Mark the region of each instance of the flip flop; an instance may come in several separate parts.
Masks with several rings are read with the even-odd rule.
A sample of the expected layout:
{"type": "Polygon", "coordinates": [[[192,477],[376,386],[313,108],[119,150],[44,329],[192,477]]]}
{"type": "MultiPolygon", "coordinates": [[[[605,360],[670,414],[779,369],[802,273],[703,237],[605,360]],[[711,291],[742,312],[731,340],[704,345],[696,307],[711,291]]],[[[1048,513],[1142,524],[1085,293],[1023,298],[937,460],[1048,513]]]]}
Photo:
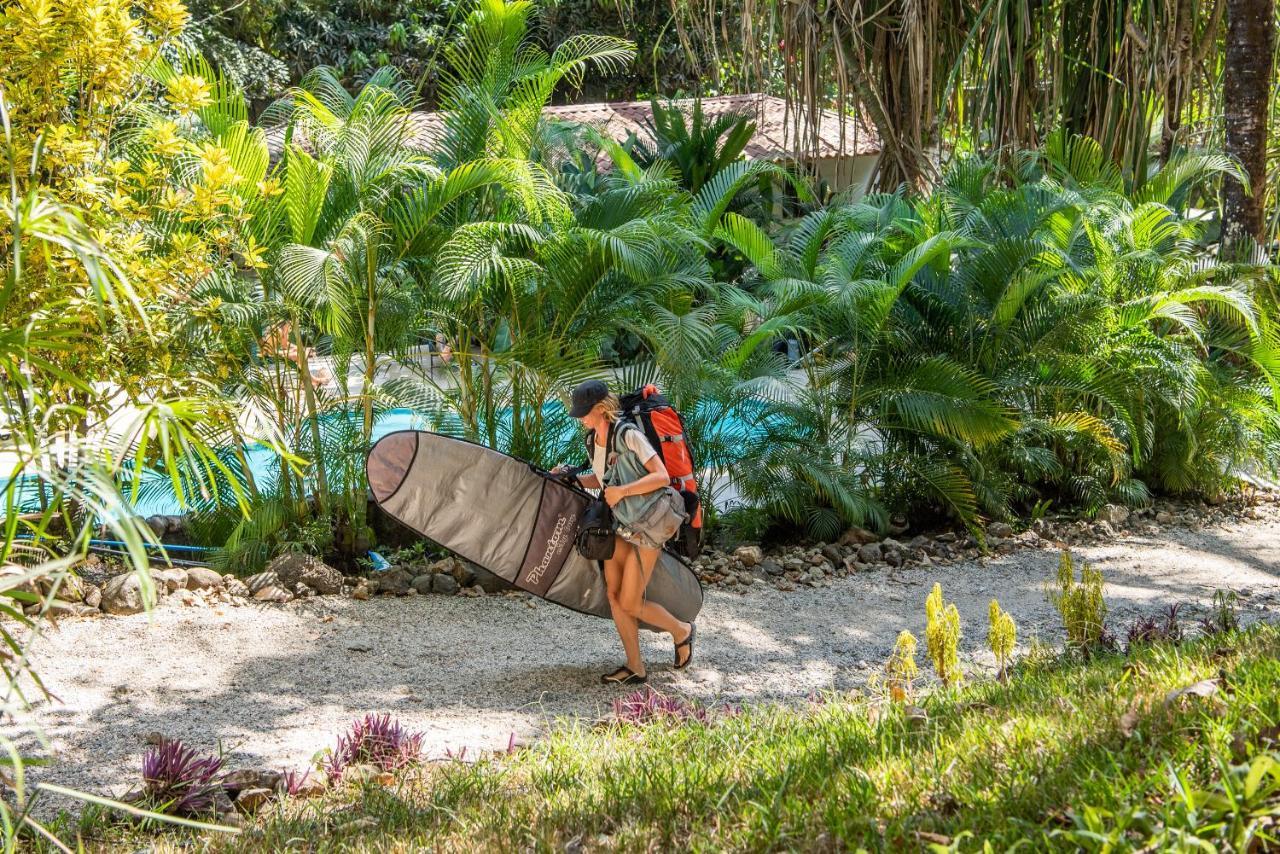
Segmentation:
{"type": "Polygon", "coordinates": [[[643,675],[637,674],[628,668],[624,666],[612,673],[603,675],[600,680],[605,684],[632,685],[644,684],[647,680],[647,675],[643,675]]]}
{"type": "Polygon", "coordinates": [[[675,644],[675,658],[674,669],[678,670],[686,668],[692,660],[693,656],[693,646],[696,634],[696,623],[691,622],[689,635],[685,640],[675,644]],[[681,664],[680,657],[680,650],[687,646],[689,649],[689,655],[681,664]]]}

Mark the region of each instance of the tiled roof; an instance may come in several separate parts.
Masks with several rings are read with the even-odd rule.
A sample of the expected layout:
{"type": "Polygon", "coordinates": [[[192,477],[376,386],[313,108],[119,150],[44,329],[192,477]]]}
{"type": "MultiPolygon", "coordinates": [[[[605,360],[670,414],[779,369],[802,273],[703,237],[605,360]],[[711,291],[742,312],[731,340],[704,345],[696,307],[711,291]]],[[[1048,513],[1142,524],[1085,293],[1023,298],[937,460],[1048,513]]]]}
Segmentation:
{"type": "MultiPolygon", "coordinates": [[[[878,154],[882,147],[873,127],[848,115],[842,123],[840,114],[830,110],[821,111],[815,140],[812,129],[793,105],[790,109],[783,98],[762,94],[706,97],[701,100],[704,116],[713,117],[729,113],[743,113],[752,116],[756,123],[755,133],[745,148],[745,154],[752,159],[782,160],[799,156],[804,159],[878,154]]],[[[608,137],[621,142],[632,133],[645,142],[652,140],[645,124],[653,119],[650,101],[632,101],[549,106],[542,111],[545,119],[582,123],[595,127],[608,137]]],[[[445,119],[440,112],[415,112],[410,115],[409,144],[425,150],[443,136],[445,119]]],[[[275,154],[282,145],[282,135],[277,131],[268,133],[268,142],[275,154]]],[[[688,115],[693,111],[694,99],[672,101],[688,115]]]]}
{"type": "MultiPolygon", "coordinates": [[[[874,129],[850,116],[842,124],[840,114],[830,110],[823,110],[819,117],[816,140],[795,106],[789,108],[785,100],[779,97],[761,94],[745,94],[702,98],[703,115],[713,117],[729,113],[746,113],[756,121],[756,131],[744,152],[752,159],[786,159],[802,151],[806,156],[831,157],[880,153],[881,148],[878,136],[874,129]]],[[[632,132],[645,141],[650,138],[644,124],[652,120],[652,107],[650,101],[635,101],[554,106],[544,109],[544,117],[588,124],[599,128],[612,138],[623,140],[632,132]]],[[[672,101],[688,116],[693,112],[694,99],[672,101]]]]}

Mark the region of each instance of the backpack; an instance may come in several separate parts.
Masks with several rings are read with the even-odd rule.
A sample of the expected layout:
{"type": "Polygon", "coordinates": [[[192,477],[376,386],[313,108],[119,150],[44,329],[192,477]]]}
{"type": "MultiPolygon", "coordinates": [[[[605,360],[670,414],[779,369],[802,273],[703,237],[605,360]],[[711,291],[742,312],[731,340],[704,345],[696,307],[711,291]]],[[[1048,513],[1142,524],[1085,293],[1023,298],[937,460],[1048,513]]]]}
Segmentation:
{"type": "MultiPolygon", "coordinates": [[[[661,458],[671,479],[670,483],[683,499],[688,518],[671,542],[675,551],[691,559],[696,558],[701,550],[703,527],[702,510],[695,477],[696,466],[680,414],[660,393],[656,385],[648,384],[620,398],[620,424],[628,423],[640,429],[661,458]]],[[[588,460],[593,452],[594,436],[587,435],[588,460]]]]}

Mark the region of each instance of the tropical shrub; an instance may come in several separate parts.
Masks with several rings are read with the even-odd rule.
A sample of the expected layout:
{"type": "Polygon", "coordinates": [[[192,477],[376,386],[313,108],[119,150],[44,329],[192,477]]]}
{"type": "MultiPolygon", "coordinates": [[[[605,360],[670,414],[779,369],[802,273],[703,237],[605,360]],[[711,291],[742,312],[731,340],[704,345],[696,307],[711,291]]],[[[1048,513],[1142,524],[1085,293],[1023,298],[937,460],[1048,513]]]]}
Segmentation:
{"type": "Polygon", "coordinates": [[[1141,504],[1154,492],[1217,494],[1242,467],[1273,465],[1280,438],[1275,392],[1277,339],[1260,267],[1220,263],[1204,251],[1200,226],[1183,215],[1188,188],[1236,168],[1220,156],[1186,153],[1173,157],[1130,192],[1093,141],[1056,134],[1041,149],[1003,162],[961,157],[928,196],[882,195],[809,213],[777,241],[749,220],[728,213],[714,235],[750,262],[740,298],[761,326],[795,330],[807,345],[804,386],[774,407],[774,417],[790,429],[773,431],[748,452],[758,464],[737,469],[739,491],[817,538],[828,539],[847,523],[881,527],[896,512],[911,519],[1005,517],[1028,511],[1045,501],[1091,513],[1107,502],[1141,504]]]}

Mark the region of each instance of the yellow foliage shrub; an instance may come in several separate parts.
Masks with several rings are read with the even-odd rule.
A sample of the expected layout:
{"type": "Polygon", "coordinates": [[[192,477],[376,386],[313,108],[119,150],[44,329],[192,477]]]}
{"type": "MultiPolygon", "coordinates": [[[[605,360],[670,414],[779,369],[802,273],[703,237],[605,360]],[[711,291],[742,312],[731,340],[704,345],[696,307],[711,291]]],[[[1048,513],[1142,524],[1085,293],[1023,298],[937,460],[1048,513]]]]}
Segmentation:
{"type": "Polygon", "coordinates": [[[988,643],[995,658],[999,672],[1003,676],[1017,643],[1017,635],[1016,626],[1011,616],[1006,612],[1002,610],[997,600],[993,598],[989,605],[989,622],[988,643]]]}
{"type": "Polygon", "coordinates": [[[955,605],[944,602],[940,584],[936,582],[926,600],[926,641],[929,656],[940,679],[946,684],[954,684],[963,680],[958,661],[958,647],[962,635],[958,611],[955,605]]]}
{"type": "Polygon", "coordinates": [[[1103,594],[1104,583],[1101,573],[1089,564],[1083,562],[1080,569],[1080,580],[1076,582],[1074,561],[1070,553],[1064,550],[1061,555],[1055,584],[1049,587],[1047,597],[1060,614],[1069,646],[1079,649],[1087,649],[1098,644],[1102,638],[1107,610],[1103,594]]]}

